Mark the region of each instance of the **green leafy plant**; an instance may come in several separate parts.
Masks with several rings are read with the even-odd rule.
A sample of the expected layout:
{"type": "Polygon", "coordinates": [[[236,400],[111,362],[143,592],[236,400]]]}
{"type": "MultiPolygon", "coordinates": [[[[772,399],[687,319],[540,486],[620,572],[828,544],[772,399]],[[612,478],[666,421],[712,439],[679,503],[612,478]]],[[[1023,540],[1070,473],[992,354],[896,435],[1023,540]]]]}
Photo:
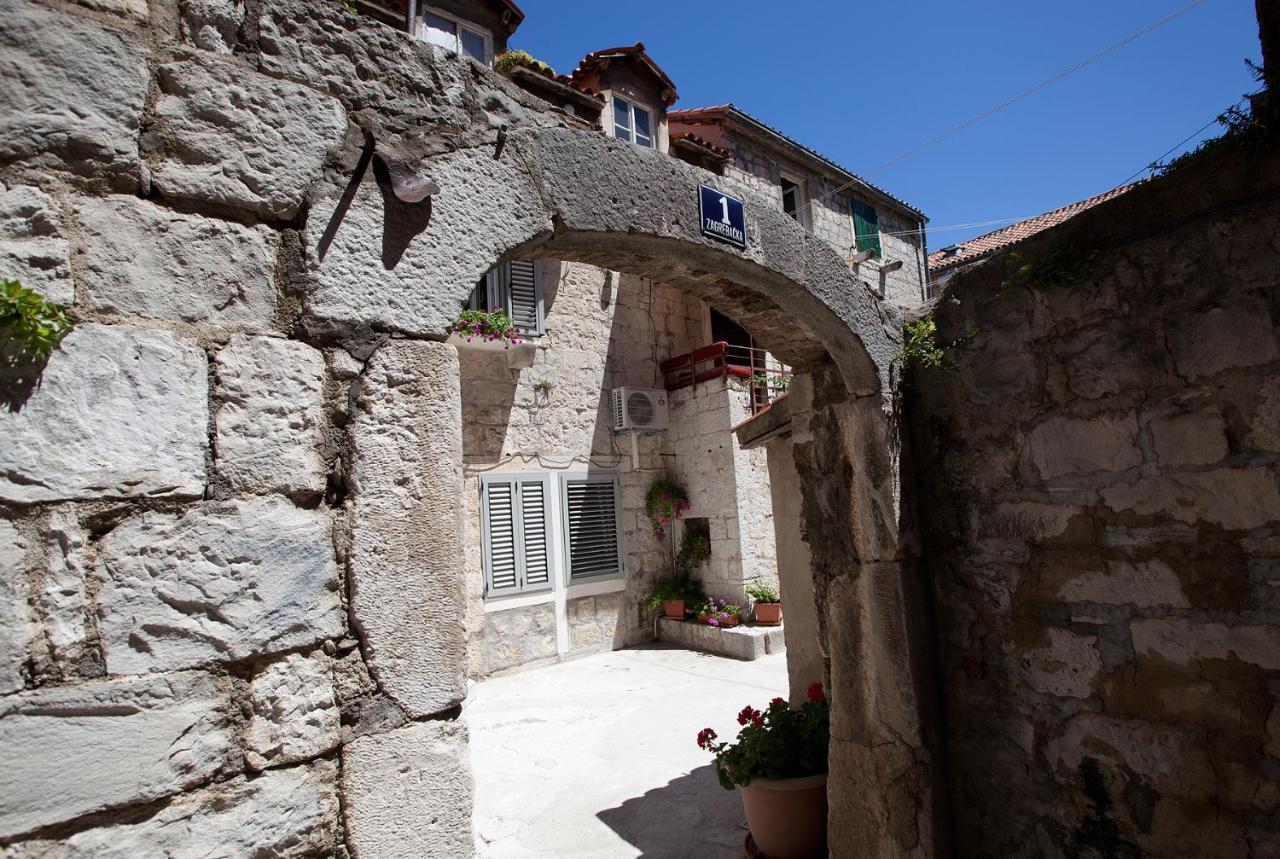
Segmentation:
{"type": "Polygon", "coordinates": [[[754,778],[779,779],[806,777],[826,773],[830,730],[829,704],[818,682],[809,687],[808,700],[797,709],[791,709],[783,698],[774,698],[763,712],[747,706],[738,714],[737,721],[742,727],[733,743],[716,742],[717,734],[712,728],[704,728],[697,736],[698,745],[715,756],[714,764],[719,783],[727,790],[748,785],[754,778]]]}
{"type": "Polygon", "coordinates": [[[501,311],[464,310],[451,326],[450,331],[470,342],[478,338],[487,342],[503,342],[508,349],[511,345],[517,345],[522,342],[522,337],[511,318],[501,311]]]}
{"type": "Polygon", "coordinates": [[[1074,292],[1079,290],[1087,281],[1098,256],[1097,252],[1086,252],[1073,245],[1069,244],[1027,262],[1019,252],[1012,252],[1005,259],[1005,272],[997,291],[997,295],[1005,295],[1014,290],[1024,288],[1056,288],[1074,292]]]}
{"type": "Polygon", "coordinates": [[[650,591],[649,606],[654,609],[660,608],[664,602],[682,600],[688,605],[696,604],[706,598],[701,583],[687,572],[678,572],[672,575],[661,578],[655,581],[650,591]]]}
{"type": "Polygon", "coordinates": [[[904,325],[904,339],[903,362],[909,369],[923,369],[938,368],[942,366],[945,358],[945,350],[938,345],[936,324],[930,313],[913,322],[909,322],[904,325]]]}
{"type": "Polygon", "coordinates": [[[0,279],[0,340],[6,341],[13,348],[5,350],[11,363],[46,359],[72,329],[74,325],[61,306],[47,299],[37,291],[24,287],[18,280],[0,279]]]}
{"type": "Polygon", "coordinates": [[[695,611],[698,616],[707,618],[706,623],[711,626],[732,625],[733,621],[741,615],[741,609],[739,605],[730,603],[722,598],[710,597],[697,605],[695,611]]]}
{"type": "Polygon", "coordinates": [[[660,540],[665,538],[667,528],[676,520],[680,518],[691,508],[686,491],[682,486],[672,480],[663,478],[655,481],[646,494],[645,510],[654,527],[654,536],[660,540]]]}
{"type": "Polygon", "coordinates": [[[748,584],[745,588],[745,592],[755,603],[772,604],[780,603],[780,595],[777,588],[765,582],[758,581],[748,584]]]}
{"type": "Polygon", "coordinates": [[[494,62],[494,70],[501,74],[508,75],[513,67],[520,66],[530,66],[538,70],[555,75],[554,69],[550,65],[535,58],[525,51],[521,50],[510,50],[498,55],[494,62]]]}
{"type": "Polygon", "coordinates": [[[792,379],[792,374],[788,373],[772,372],[757,372],[751,378],[751,384],[759,386],[766,386],[775,391],[784,392],[787,390],[792,379]]]}
{"type": "Polygon", "coordinates": [[[691,573],[711,558],[711,541],[707,531],[700,529],[686,528],[675,564],[676,570],[691,573]]]}

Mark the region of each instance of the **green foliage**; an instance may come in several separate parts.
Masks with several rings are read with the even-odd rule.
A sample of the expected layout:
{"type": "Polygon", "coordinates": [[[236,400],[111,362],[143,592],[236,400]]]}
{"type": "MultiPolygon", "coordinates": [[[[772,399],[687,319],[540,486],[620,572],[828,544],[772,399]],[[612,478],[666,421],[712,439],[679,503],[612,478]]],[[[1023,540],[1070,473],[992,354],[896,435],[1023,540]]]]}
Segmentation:
{"type": "Polygon", "coordinates": [[[649,604],[652,609],[659,609],[665,601],[683,600],[689,607],[703,600],[705,596],[701,582],[691,576],[686,570],[661,578],[654,582],[650,592],[649,604]]]}
{"type": "Polygon", "coordinates": [[[931,369],[943,366],[946,351],[936,342],[937,328],[931,314],[927,314],[914,322],[909,322],[904,325],[904,341],[903,361],[908,369],[931,369]]]}
{"type": "Polygon", "coordinates": [[[675,564],[676,570],[691,573],[708,560],[711,555],[711,544],[708,532],[702,529],[686,528],[675,564]]]}
{"type": "Polygon", "coordinates": [[[508,345],[516,345],[522,342],[522,337],[511,318],[501,311],[464,310],[451,326],[450,331],[464,337],[469,342],[476,338],[490,342],[502,341],[508,345]]]}
{"type": "Polygon", "coordinates": [[[501,74],[508,75],[511,69],[516,66],[531,66],[537,69],[555,75],[554,69],[544,62],[538,60],[525,51],[521,50],[509,50],[498,56],[494,62],[494,70],[501,74]]]}
{"type": "Polygon", "coordinates": [[[717,734],[708,727],[698,734],[698,746],[715,755],[715,768],[719,782],[726,790],[748,785],[754,778],[779,779],[806,777],[826,772],[829,741],[829,705],[818,683],[810,687],[808,699],[799,709],[791,709],[783,698],[774,698],[763,712],[747,706],[738,715],[738,723],[743,726],[733,743],[716,743],[717,734]]]}
{"type": "Polygon", "coordinates": [[[996,293],[1003,296],[1020,288],[1061,289],[1071,292],[1078,292],[1086,283],[1098,257],[1097,251],[1085,252],[1073,244],[1067,244],[1029,262],[1018,252],[1011,252],[1005,259],[1005,274],[996,293]]]}
{"type": "Polygon", "coordinates": [[[732,619],[740,616],[741,609],[740,605],[729,603],[725,599],[711,597],[698,604],[695,609],[695,613],[701,617],[706,617],[708,625],[717,626],[728,624],[732,619]]]}
{"type": "Polygon", "coordinates": [[[336,0],[336,2],[344,8],[347,12],[354,13],[358,11],[354,0],[336,0]]]}
{"type": "Polygon", "coordinates": [[[780,602],[780,595],[777,588],[765,582],[761,582],[757,581],[747,585],[745,591],[750,598],[756,603],[773,604],[780,602]]]}
{"type": "MultiPolygon", "coordinates": [[[[1155,162],[1148,168],[1162,176],[1206,159],[1217,157],[1230,150],[1238,150],[1255,155],[1280,145],[1280,102],[1273,91],[1264,91],[1257,103],[1263,105],[1263,112],[1255,112],[1253,96],[1246,96],[1215,118],[1225,131],[1218,137],[1202,141],[1196,148],[1180,155],[1166,163],[1155,162]]],[[[1264,83],[1264,70],[1246,59],[1255,80],[1264,83]]]]}
{"type": "Polygon", "coordinates": [[[17,280],[0,279],[0,341],[17,348],[13,350],[5,349],[10,363],[45,359],[71,330],[74,325],[61,306],[48,300],[37,291],[26,288],[17,280]]]}
{"type": "Polygon", "coordinates": [[[757,372],[751,378],[751,384],[759,386],[766,386],[774,391],[785,392],[788,388],[793,375],[789,373],[767,372],[757,372]]]}
{"type": "Polygon", "coordinates": [[[654,527],[654,536],[660,540],[665,538],[667,527],[677,519],[681,518],[691,507],[685,489],[677,483],[669,479],[664,478],[655,481],[646,494],[645,510],[654,527]]]}

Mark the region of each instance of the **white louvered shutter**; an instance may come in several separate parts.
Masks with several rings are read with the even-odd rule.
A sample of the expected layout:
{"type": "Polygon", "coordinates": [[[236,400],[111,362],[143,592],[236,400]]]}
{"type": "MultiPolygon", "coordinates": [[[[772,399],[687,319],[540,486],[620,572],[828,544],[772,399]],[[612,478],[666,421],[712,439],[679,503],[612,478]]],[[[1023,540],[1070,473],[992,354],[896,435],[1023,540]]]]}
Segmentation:
{"type": "Polygon", "coordinates": [[[536,263],[532,261],[513,261],[505,265],[508,288],[506,307],[517,328],[526,336],[539,336],[544,333],[543,299],[541,284],[536,263]]]}
{"type": "Polygon", "coordinates": [[[616,476],[607,478],[567,479],[564,483],[564,514],[567,539],[567,560],[570,580],[622,573],[618,528],[619,486],[616,476]]]}
{"type": "Polygon", "coordinates": [[[490,595],[545,589],[551,586],[551,568],[548,543],[549,530],[548,513],[549,478],[546,474],[526,477],[487,477],[482,480],[482,522],[483,560],[486,582],[486,592],[490,595]]]}

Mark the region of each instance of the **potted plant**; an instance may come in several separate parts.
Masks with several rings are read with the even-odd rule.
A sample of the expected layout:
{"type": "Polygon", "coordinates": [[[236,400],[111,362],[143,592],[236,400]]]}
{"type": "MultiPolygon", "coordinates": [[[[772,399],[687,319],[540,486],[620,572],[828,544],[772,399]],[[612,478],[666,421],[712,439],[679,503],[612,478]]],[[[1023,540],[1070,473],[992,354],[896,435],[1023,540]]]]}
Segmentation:
{"type": "Polygon", "coordinates": [[[654,536],[660,540],[665,538],[667,528],[689,510],[690,504],[687,494],[684,488],[672,480],[663,478],[655,481],[651,486],[646,496],[645,510],[654,527],[654,536]]]}
{"type": "Polygon", "coordinates": [[[753,602],[754,608],[755,622],[760,625],[776,626],[781,624],[781,608],[779,592],[777,588],[767,583],[757,581],[746,586],[746,592],[753,602]]]}
{"type": "Polygon", "coordinates": [[[457,345],[506,350],[521,343],[523,339],[513,320],[505,313],[500,311],[463,310],[449,328],[451,338],[457,345]]]}
{"type": "Polygon", "coordinates": [[[698,733],[698,746],[715,755],[715,771],[722,786],[729,791],[740,785],[750,834],[757,850],[773,859],[810,859],[825,855],[827,815],[826,790],[827,756],[829,741],[829,706],[820,683],[811,684],[806,702],[794,710],[781,698],[774,698],[763,712],[747,706],[737,715],[741,729],[734,743],[716,742],[717,734],[709,727],[698,733]]]}
{"type": "Polygon", "coordinates": [[[714,627],[729,628],[737,626],[740,618],[741,610],[740,606],[728,602],[722,598],[710,598],[698,605],[696,612],[698,621],[714,627]]]}
{"type": "Polygon", "coordinates": [[[672,575],[658,579],[651,589],[649,603],[654,610],[661,609],[665,617],[683,620],[686,606],[694,605],[703,599],[701,584],[686,570],[681,570],[672,575]]]}

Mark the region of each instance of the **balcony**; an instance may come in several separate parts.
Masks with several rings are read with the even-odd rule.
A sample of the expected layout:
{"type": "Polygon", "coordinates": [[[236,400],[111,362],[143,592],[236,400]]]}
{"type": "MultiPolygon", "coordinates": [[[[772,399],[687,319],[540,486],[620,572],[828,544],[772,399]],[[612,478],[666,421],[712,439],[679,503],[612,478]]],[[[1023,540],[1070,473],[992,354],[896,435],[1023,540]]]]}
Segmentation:
{"type": "Polygon", "coordinates": [[[685,354],[673,357],[660,364],[667,390],[672,391],[719,379],[736,378],[744,381],[750,387],[752,413],[757,415],[785,393],[791,377],[790,368],[762,349],[733,345],[723,341],[719,341],[685,354]]]}

